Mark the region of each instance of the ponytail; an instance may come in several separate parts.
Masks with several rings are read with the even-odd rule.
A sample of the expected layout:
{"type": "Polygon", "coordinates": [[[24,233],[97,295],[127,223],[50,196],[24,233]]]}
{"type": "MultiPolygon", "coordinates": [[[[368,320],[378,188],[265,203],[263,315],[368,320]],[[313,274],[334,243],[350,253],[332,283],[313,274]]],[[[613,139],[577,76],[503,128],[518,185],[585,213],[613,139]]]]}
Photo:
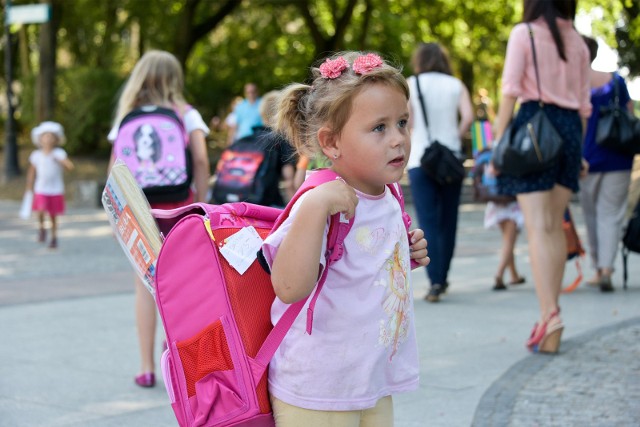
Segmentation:
{"type": "Polygon", "coordinates": [[[281,92],[278,104],[278,110],[275,121],[274,130],[282,135],[296,150],[299,154],[310,154],[309,151],[313,151],[312,143],[309,139],[309,130],[306,111],[307,96],[311,87],[309,85],[294,83],[284,88],[281,92]]]}

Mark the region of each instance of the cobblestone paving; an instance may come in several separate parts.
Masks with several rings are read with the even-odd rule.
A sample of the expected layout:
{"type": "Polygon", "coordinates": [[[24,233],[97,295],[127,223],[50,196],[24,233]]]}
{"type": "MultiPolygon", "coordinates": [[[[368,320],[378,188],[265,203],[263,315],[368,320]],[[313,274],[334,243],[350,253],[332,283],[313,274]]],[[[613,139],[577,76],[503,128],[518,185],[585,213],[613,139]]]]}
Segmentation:
{"type": "Polygon", "coordinates": [[[568,341],[558,356],[534,355],[517,364],[491,387],[480,403],[474,421],[474,426],[544,427],[567,426],[603,426],[630,427],[640,425],[640,319],[629,321],[590,333],[580,339],[568,341]]]}

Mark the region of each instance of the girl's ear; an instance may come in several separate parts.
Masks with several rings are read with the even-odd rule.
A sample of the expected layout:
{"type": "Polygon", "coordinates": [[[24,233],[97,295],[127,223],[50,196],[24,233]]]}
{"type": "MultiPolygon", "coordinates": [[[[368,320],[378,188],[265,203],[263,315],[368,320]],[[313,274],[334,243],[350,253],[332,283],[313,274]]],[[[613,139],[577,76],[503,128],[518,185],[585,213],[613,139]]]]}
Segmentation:
{"type": "Polygon", "coordinates": [[[318,138],[319,144],[323,152],[327,158],[332,159],[339,157],[339,150],[336,143],[337,141],[337,137],[334,131],[328,127],[324,126],[318,130],[318,138]]]}

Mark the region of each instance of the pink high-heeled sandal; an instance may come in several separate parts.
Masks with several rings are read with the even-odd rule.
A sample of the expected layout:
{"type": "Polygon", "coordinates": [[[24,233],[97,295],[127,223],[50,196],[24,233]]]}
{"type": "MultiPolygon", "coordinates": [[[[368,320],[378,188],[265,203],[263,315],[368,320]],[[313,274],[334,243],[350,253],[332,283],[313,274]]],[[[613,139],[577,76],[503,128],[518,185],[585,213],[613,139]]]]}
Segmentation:
{"type": "Polygon", "coordinates": [[[549,353],[553,354],[558,352],[560,341],[564,326],[559,316],[560,310],[559,308],[551,313],[548,319],[541,324],[536,323],[526,344],[527,348],[534,353],[549,353]],[[555,319],[558,319],[553,323],[551,322],[555,319]]]}

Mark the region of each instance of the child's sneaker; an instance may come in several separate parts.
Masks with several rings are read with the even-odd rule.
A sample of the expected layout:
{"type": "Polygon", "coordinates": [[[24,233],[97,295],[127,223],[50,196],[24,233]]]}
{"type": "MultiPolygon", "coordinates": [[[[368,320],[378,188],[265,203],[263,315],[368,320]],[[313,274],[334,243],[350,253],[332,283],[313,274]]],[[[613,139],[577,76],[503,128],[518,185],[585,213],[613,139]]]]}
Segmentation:
{"type": "Polygon", "coordinates": [[[45,242],[46,238],[46,231],[44,228],[40,228],[38,233],[38,237],[37,241],[41,243],[45,242]]]}
{"type": "Polygon", "coordinates": [[[54,249],[58,247],[57,240],[57,238],[53,237],[55,238],[52,238],[48,247],[52,249],[54,249]]]}

